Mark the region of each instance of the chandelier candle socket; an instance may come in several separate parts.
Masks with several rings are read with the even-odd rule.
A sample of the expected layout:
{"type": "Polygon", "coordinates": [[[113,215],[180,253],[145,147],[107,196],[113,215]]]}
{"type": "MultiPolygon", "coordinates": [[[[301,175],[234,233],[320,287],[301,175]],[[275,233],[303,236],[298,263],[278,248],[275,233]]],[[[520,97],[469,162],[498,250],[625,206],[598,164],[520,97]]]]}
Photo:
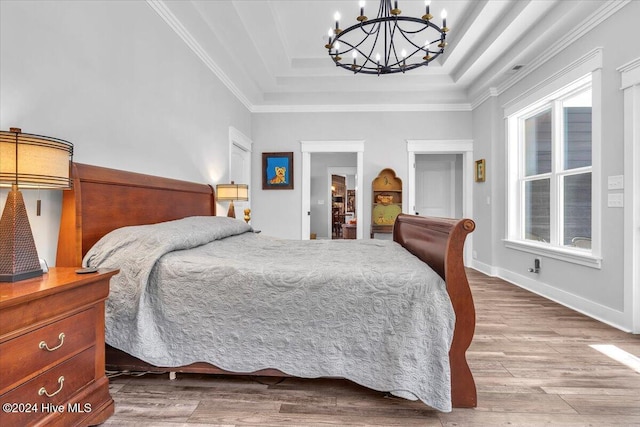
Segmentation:
{"type": "Polygon", "coordinates": [[[442,28],[430,21],[434,18],[430,13],[430,0],[425,1],[425,14],[420,18],[403,16],[397,0],[392,4],[391,0],[381,0],[376,19],[369,19],[365,14],[365,1],[359,1],[360,13],[355,24],[343,30],[339,27],[340,13],[335,12],[335,30],[329,30],[328,41],[325,47],[336,66],[358,73],[382,75],[409,71],[428,64],[443,54],[446,46],[446,33],[450,30],[446,25],[447,12],[442,10],[442,28]],[[343,63],[341,55],[349,54],[353,57],[353,63],[343,63]],[[427,40],[424,44],[416,40],[427,40]]]}

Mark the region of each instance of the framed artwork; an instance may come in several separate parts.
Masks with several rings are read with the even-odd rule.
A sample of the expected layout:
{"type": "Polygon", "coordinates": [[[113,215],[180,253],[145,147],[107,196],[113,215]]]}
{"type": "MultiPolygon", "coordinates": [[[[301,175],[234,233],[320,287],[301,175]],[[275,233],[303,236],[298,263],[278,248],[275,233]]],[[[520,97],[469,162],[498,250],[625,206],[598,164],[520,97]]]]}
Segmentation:
{"type": "Polygon", "coordinates": [[[274,152],[270,153],[262,153],[262,189],[293,189],[294,170],[293,159],[293,152],[274,152]]]}
{"type": "Polygon", "coordinates": [[[480,159],[475,162],[475,181],[478,182],[484,182],[486,177],[486,172],[485,159],[480,159]]]}
{"type": "Polygon", "coordinates": [[[355,190],[347,190],[347,212],[353,212],[355,217],[355,190]]]}

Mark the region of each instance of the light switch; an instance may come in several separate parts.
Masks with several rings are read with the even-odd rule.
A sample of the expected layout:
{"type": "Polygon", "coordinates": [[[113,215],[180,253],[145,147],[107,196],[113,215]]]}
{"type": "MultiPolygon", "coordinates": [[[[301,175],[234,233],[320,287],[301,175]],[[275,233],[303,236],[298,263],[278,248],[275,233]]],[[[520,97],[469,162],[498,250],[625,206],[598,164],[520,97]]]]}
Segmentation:
{"type": "Polygon", "coordinates": [[[608,189],[610,190],[619,189],[623,189],[623,175],[618,175],[614,176],[609,176],[608,179],[608,189]]]}
{"type": "Polygon", "coordinates": [[[624,205],[624,201],[623,196],[625,196],[621,193],[614,193],[612,194],[608,194],[608,207],[623,207],[624,205]]]}

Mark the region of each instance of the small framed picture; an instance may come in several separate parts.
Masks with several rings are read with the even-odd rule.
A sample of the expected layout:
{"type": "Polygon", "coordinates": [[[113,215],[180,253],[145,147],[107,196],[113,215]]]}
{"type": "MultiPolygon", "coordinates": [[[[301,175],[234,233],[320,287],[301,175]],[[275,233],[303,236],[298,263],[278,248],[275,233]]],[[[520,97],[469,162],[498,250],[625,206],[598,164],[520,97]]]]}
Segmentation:
{"type": "Polygon", "coordinates": [[[478,182],[484,182],[486,177],[486,172],[485,159],[480,159],[475,162],[475,181],[478,182]]]}
{"type": "Polygon", "coordinates": [[[270,153],[262,153],[262,189],[293,189],[294,170],[293,159],[293,152],[274,152],[270,153]]]}

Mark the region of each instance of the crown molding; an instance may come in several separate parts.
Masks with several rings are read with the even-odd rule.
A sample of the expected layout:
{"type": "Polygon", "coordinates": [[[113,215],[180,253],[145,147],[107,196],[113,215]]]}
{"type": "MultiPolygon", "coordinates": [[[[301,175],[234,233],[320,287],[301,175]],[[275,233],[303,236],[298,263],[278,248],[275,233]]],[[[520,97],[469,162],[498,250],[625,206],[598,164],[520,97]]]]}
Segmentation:
{"type": "Polygon", "coordinates": [[[355,104],[333,105],[254,105],[252,111],[255,113],[327,113],[376,112],[461,112],[472,111],[471,104],[465,103],[458,103],[454,104],[355,104]]]}
{"type": "Polygon", "coordinates": [[[472,110],[474,110],[487,100],[493,97],[498,97],[499,93],[496,87],[489,87],[472,100],[471,105],[472,110]]]}
{"type": "Polygon", "coordinates": [[[640,84],[640,57],[617,68],[617,70],[621,75],[621,91],[629,87],[640,84]]]}
{"type": "Polygon", "coordinates": [[[529,62],[531,65],[524,66],[521,71],[507,79],[495,88],[490,88],[481,92],[477,97],[473,99],[471,105],[475,108],[480,105],[491,96],[496,96],[501,94],[532,73],[567,47],[582,37],[598,25],[603,22],[633,0],[609,0],[596,11],[569,32],[563,37],[557,41],[541,54],[529,62]],[[486,94],[494,89],[496,89],[496,95],[486,94]]]}
{"type": "Polygon", "coordinates": [[[147,4],[156,12],[196,55],[218,78],[250,112],[253,107],[252,103],[208,54],[205,50],[166,5],[163,0],[146,0],[147,4]]]}

